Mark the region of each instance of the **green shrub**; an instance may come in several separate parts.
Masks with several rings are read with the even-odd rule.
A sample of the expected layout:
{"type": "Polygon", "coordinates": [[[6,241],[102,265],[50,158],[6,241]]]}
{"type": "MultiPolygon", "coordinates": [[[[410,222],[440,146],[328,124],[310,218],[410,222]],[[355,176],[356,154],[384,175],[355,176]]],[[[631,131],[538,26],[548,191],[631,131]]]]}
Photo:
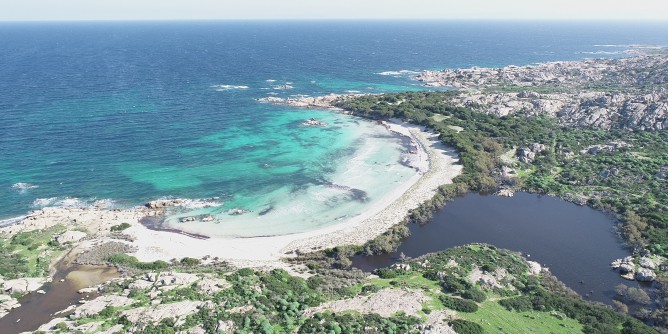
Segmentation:
{"type": "Polygon", "coordinates": [[[439,298],[445,307],[458,311],[463,312],[472,313],[478,311],[478,305],[474,302],[470,300],[457,298],[445,295],[441,295],[439,298]]]}
{"type": "Polygon", "coordinates": [[[121,253],[110,255],[106,261],[114,265],[132,267],[145,270],[160,270],[165,269],[169,267],[169,263],[159,260],[152,262],[140,262],[136,257],[121,253]]]}
{"type": "Polygon", "coordinates": [[[167,262],[160,260],[156,260],[158,261],[150,262],[140,262],[136,264],[137,269],[150,270],[162,270],[167,268],[170,266],[167,262]]]}
{"type": "Polygon", "coordinates": [[[444,291],[452,293],[459,293],[463,291],[467,290],[469,284],[466,282],[454,276],[450,275],[443,277],[443,281],[442,286],[444,290],[444,291]]]}
{"type": "Polygon", "coordinates": [[[465,291],[461,294],[461,297],[472,300],[476,302],[480,303],[486,300],[486,295],[483,291],[478,288],[474,287],[465,291]]]}
{"type": "Polygon", "coordinates": [[[462,319],[456,319],[449,322],[450,325],[455,332],[459,334],[485,334],[484,328],[480,325],[476,323],[462,319]]]}
{"type": "Polygon", "coordinates": [[[389,279],[396,278],[398,275],[397,271],[392,269],[383,268],[377,270],[376,273],[379,277],[385,279],[389,279]]]}
{"type": "Polygon", "coordinates": [[[137,258],[123,253],[117,253],[119,254],[114,254],[109,256],[107,259],[108,262],[115,265],[121,265],[134,266],[139,262],[137,258]]]}
{"type": "Polygon", "coordinates": [[[128,223],[120,223],[122,224],[115,225],[110,228],[110,231],[113,232],[119,232],[124,230],[130,227],[131,225],[128,223]]]}
{"type": "Polygon", "coordinates": [[[61,330],[63,331],[68,329],[68,327],[66,323],[64,322],[59,322],[53,327],[57,330],[61,330]]]}
{"type": "Polygon", "coordinates": [[[361,292],[364,294],[369,294],[377,292],[380,290],[380,287],[379,287],[375,285],[366,285],[362,287],[361,292]]]}
{"type": "Polygon", "coordinates": [[[235,273],[239,276],[250,276],[254,275],[254,270],[250,268],[243,268],[239,270],[235,273]]]}
{"type": "Polygon", "coordinates": [[[98,316],[102,318],[108,318],[114,315],[116,311],[114,307],[108,306],[98,313],[98,316]]]}
{"type": "Polygon", "coordinates": [[[198,259],[188,257],[184,257],[180,262],[182,265],[187,266],[196,266],[200,264],[202,262],[198,259]]]}
{"type": "Polygon", "coordinates": [[[520,312],[532,310],[533,308],[533,304],[529,297],[525,296],[516,297],[500,300],[499,303],[500,305],[509,310],[515,310],[520,312]]]}

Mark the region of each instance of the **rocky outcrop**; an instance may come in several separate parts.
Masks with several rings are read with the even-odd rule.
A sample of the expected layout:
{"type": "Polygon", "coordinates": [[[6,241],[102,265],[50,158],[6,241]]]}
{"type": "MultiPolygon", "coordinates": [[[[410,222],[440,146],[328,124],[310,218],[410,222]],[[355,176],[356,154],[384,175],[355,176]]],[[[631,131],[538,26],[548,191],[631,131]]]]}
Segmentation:
{"type": "Polygon", "coordinates": [[[334,105],[347,99],[358,96],[363,96],[363,94],[349,94],[345,95],[337,94],[330,94],[328,95],[313,97],[297,97],[295,98],[291,97],[287,98],[271,97],[262,98],[258,99],[259,102],[276,104],[281,105],[286,105],[301,108],[314,108],[333,109],[337,109],[334,105]]]}
{"type": "Polygon", "coordinates": [[[204,303],[200,301],[183,301],[170,304],[162,304],[151,306],[135,308],[121,312],[122,315],[127,317],[129,321],[136,324],[140,323],[141,324],[157,323],[166,318],[173,318],[177,323],[182,322],[186,316],[196,312],[204,303]]]}
{"type": "Polygon", "coordinates": [[[611,267],[614,269],[618,269],[623,278],[631,280],[635,279],[636,281],[649,282],[654,281],[657,275],[654,270],[658,265],[656,261],[650,257],[644,256],[637,260],[639,269],[636,267],[635,260],[631,255],[625,258],[616,260],[611,263],[611,267]]]}
{"type": "Polygon", "coordinates": [[[0,283],[2,284],[2,288],[6,293],[13,294],[15,293],[20,294],[24,294],[36,291],[41,288],[44,283],[46,282],[46,278],[20,278],[18,279],[8,280],[0,283]]]}
{"type": "Polygon", "coordinates": [[[654,177],[660,180],[664,180],[668,179],[668,166],[664,166],[660,167],[658,173],[654,177]]]}
{"type": "Polygon", "coordinates": [[[302,121],[302,125],[307,126],[321,126],[323,127],[329,125],[325,122],[319,121],[314,118],[311,118],[307,120],[303,122],[302,121]]]}
{"type": "Polygon", "coordinates": [[[422,308],[422,303],[429,301],[431,299],[425,296],[421,291],[415,291],[391,288],[387,288],[368,296],[359,296],[349,299],[333,301],[321,304],[320,306],[310,308],[304,311],[304,316],[310,317],[317,313],[324,311],[339,312],[350,310],[356,311],[367,314],[378,314],[384,317],[388,317],[393,315],[398,312],[402,311],[409,315],[416,315],[422,308]]]}
{"type": "Polygon", "coordinates": [[[406,263],[396,263],[391,266],[392,269],[396,269],[404,271],[410,271],[411,269],[411,268],[410,264],[406,263]]]}
{"type": "Polygon", "coordinates": [[[467,277],[467,280],[472,284],[478,284],[482,287],[490,289],[499,288],[512,288],[512,286],[507,286],[509,285],[505,284],[504,285],[505,279],[508,274],[505,269],[499,268],[492,272],[487,272],[477,267],[471,271],[467,277]]]}
{"type": "Polygon", "coordinates": [[[451,327],[447,325],[449,320],[457,318],[456,312],[449,310],[439,310],[437,311],[433,311],[427,315],[427,319],[423,323],[418,325],[417,328],[420,334],[457,334],[451,327]]]}
{"type": "Polygon", "coordinates": [[[652,259],[648,257],[641,257],[638,262],[640,267],[653,270],[657,268],[657,266],[656,262],[652,259]]]}
{"type": "Polygon", "coordinates": [[[527,263],[529,267],[529,274],[532,275],[538,275],[540,274],[542,270],[542,266],[537,262],[533,261],[527,261],[527,263]]]}
{"type": "Polygon", "coordinates": [[[103,310],[108,307],[122,307],[127,306],[133,304],[135,300],[127,297],[114,295],[105,295],[97,298],[86,302],[75,309],[73,314],[69,316],[72,319],[77,319],[89,316],[95,315],[103,310]]]}
{"type": "Polygon", "coordinates": [[[219,333],[230,333],[234,332],[235,326],[233,321],[229,320],[227,321],[219,320],[217,325],[216,332],[219,333]]]}
{"type": "Polygon", "coordinates": [[[530,164],[535,160],[536,155],[544,151],[545,149],[545,145],[537,143],[530,144],[530,146],[518,149],[516,154],[519,161],[530,164]]]}
{"type": "Polygon", "coordinates": [[[622,259],[617,259],[612,262],[610,266],[614,269],[618,269],[623,273],[632,272],[634,269],[633,257],[629,256],[626,257],[622,259]]]}
{"type": "Polygon", "coordinates": [[[167,200],[158,200],[152,201],[145,203],[145,207],[149,208],[150,209],[159,209],[168,207],[179,206],[184,205],[185,201],[181,199],[169,199],[167,200]]]}
{"type": "Polygon", "coordinates": [[[612,153],[624,148],[632,147],[632,145],[620,140],[612,141],[606,144],[602,144],[592,145],[587,147],[580,151],[581,155],[582,154],[598,155],[600,153],[612,153]]]}
{"type": "Polygon", "coordinates": [[[635,274],[635,279],[638,281],[645,282],[649,282],[653,281],[656,277],[656,273],[652,270],[651,269],[641,268],[635,274]]]}
{"type": "MultiPolygon", "coordinates": [[[[605,85],[612,87],[635,87],[643,85],[660,85],[668,82],[668,57],[661,55],[642,55],[634,57],[615,59],[588,59],[581,61],[566,61],[548,62],[536,65],[522,66],[508,66],[501,68],[482,68],[476,67],[465,69],[445,69],[441,71],[424,71],[414,78],[423,82],[428,86],[454,87],[470,89],[475,88],[500,87],[509,85],[529,87],[544,86],[553,86],[571,88],[579,88],[605,85]]],[[[534,98],[537,96],[521,92],[523,98],[534,98]]]]}
{"type": "Polygon", "coordinates": [[[503,189],[499,189],[495,194],[496,196],[507,197],[513,197],[515,192],[513,189],[505,188],[501,188],[503,189]]]}
{"type": "Polygon", "coordinates": [[[531,115],[546,115],[558,118],[562,124],[580,127],[591,127],[603,129],[619,128],[624,129],[654,131],[668,129],[668,91],[665,87],[668,83],[668,55],[645,55],[628,58],[618,59],[592,59],[576,62],[553,62],[530,66],[510,66],[502,68],[476,68],[423,72],[415,78],[429,86],[447,86],[472,90],[448,97],[446,102],[457,106],[470,108],[477,111],[498,116],[505,116],[519,112],[531,115]],[[518,93],[495,92],[495,87],[527,87],[518,93]],[[540,94],[534,90],[548,91],[540,94]],[[605,87],[605,91],[601,91],[600,87],[605,87]]]}
{"type": "Polygon", "coordinates": [[[7,314],[10,311],[16,308],[20,307],[20,303],[15,299],[8,295],[1,295],[0,293],[0,318],[7,314]]]}
{"type": "Polygon", "coordinates": [[[469,108],[484,113],[501,117],[521,112],[531,116],[544,115],[555,117],[563,124],[578,127],[592,127],[604,129],[619,128],[625,129],[655,131],[668,129],[668,91],[664,88],[658,88],[646,93],[621,93],[583,92],[539,94],[532,92],[510,93],[500,93],[480,91],[466,92],[447,97],[447,102],[456,106],[469,108]],[[524,96],[535,96],[528,98],[524,96]]]}
{"type": "Polygon", "coordinates": [[[195,274],[188,273],[168,272],[164,273],[149,273],[145,274],[143,278],[134,282],[135,283],[142,281],[151,283],[152,286],[187,286],[201,279],[195,274]]]}
{"type": "Polygon", "coordinates": [[[204,277],[197,283],[197,287],[201,290],[207,294],[212,295],[218,292],[231,286],[232,285],[225,280],[212,277],[204,277]]]}

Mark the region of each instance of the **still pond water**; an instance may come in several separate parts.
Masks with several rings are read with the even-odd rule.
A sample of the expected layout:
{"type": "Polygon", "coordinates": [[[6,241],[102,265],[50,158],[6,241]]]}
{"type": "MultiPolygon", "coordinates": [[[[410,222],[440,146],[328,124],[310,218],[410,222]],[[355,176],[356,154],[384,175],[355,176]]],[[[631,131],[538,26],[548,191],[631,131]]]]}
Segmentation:
{"type": "Polygon", "coordinates": [[[630,255],[614,232],[617,221],[605,214],[585,206],[579,206],[554,197],[517,192],[513,197],[486,196],[475,194],[470,194],[450,202],[433,216],[432,223],[421,225],[410,224],[411,234],[394,253],[368,257],[356,257],[353,262],[359,269],[368,270],[389,266],[396,261],[400,253],[413,257],[471,243],[485,243],[523,253],[527,259],[537,262],[545,266],[570,288],[589,299],[609,304],[614,296],[613,286],[622,283],[636,287],[636,283],[625,280],[608,266],[613,260],[630,255]]]}

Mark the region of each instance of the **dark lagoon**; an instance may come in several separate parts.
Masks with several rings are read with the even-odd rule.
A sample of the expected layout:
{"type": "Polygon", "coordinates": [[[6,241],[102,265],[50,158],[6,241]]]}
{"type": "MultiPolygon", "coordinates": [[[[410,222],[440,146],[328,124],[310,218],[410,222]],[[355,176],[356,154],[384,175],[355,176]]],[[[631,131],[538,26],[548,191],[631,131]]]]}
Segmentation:
{"type": "Polygon", "coordinates": [[[528,259],[549,267],[550,271],[572,289],[589,299],[609,304],[614,296],[613,286],[622,283],[632,286],[638,285],[622,278],[608,266],[615,259],[630,255],[614,231],[617,221],[608,215],[585,206],[579,206],[554,197],[517,192],[514,197],[485,196],[477,194],[470,194],[452,201],[434,215],[431,223],[423,225],[410,224],[411,234],[401,245],[395,253],[366,257],[358,256],[353,261],[353,265],[365,271],[392,265],[402,252],[409,257],[417,257],[424,254],[471,243],[485,243],[520,252],[528,259]]]}

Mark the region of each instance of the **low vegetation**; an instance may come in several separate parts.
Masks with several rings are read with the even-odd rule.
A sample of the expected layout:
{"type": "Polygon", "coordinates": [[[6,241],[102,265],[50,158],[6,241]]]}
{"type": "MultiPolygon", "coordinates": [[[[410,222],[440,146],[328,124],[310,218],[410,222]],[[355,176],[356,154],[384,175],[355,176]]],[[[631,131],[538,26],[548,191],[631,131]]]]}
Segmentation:
{"type": "Polygon", "coordinates": [[[64,231],[64,227],[60,226],[56,226],[49,229],[18,233],[9,239],[4,239],[0,238],[0,272],[0,276],[9,279],[24,277],[40,277],[47,276],[49,272],[49,266],[54,259],[61,255],[64,249],[54,240],[54,236],[64,231]]]}
{"type": "MultiPolygon", "coordinates": [[[[614,214],[622,223],[618,231],[636,255],[652,254],[664,257],[668,256],[668,189],[668,131],[647,132],[643,131],[582,129],[559,125],[556,120],[545,116],[528,116],[521,113],[500,117],[480,113],[461,107],[448,105],[449,96],[459,92],[415,92],[357,97],[339,102],[337,106],[364,117],[378,119],[401,118],[427,127],[439,133],[441,140],[458,151],[464,172],[450,185],[442,187],[434,198],[411,213],[406,222],[424,223],[429,221],[434,210],[440,208],[444,202],[468,191],[490,193],[502,188],[553,195],[614,214]],[[532,146],[537,147],[528,159],[518,159],[521,148],[532,150],[532,146]]],[[[668,284],[656,284],[652,292],[653,306],[640,308],[633,314],[661,326],[668,326],[668,313],[665,302],[668,297],[668,284]]],[[[664,266],[657,269],[659,283],[666,281],[668,275],[664,266]]],[[[379,238],[374,243],[382,242],[389,249],[392,245],[379,238]]]]}
{"type": "Polygon", "coordinates": [[[103,311],[59,324],[61,333],[70,331],[80,325],[91,323],[101,323],[97,330],[114,328],[119,332],[152,333],[172,333],[196,329],[208,333],[224,332],[229,333],[418,333],[422,330],[439,326],[449,326],[459,333],[523,333],[527,332],[556,333],[657,333],[641,322],[607,307],[592,304],[562,290],[541,276],[530,275],[527,264],[519,254],[490,246],[476,244],[447,250],[402,263],[404,266],[386,269],[387,277],[363,278],[344,270],[332,269],[321,269],[307,279],[293,276],[282,270],[265,272],[248,269],[224,272],[219,271],[199,275],[200,279],[224,281],[218,290],[213,291],[196,281],[168,286],[159,279],[170,272],[154,272],[155,280],[149,285],[136,284],[144,275],[109,284],[104,287],[106,295],[117,294],[131,298],[133,302],[127,306],[116,307],[108,306],[103,311]],[[332,310],[316,308],[326,302],[341,300],[362,300],[387,289],[416,293],[425,298],[417,312],[406,310],[383,316],[368,311],[362,302],[362,308],[332,310]],[[187,302],[203,303],[198,309],[191,313],[144,317],[132,322],[129,315],[135,309],[187,302]],[[482,273],[494,276],[497,283],[493,287],[481,280],[473,281],[471,274],[487,267],[482,273]]]}

